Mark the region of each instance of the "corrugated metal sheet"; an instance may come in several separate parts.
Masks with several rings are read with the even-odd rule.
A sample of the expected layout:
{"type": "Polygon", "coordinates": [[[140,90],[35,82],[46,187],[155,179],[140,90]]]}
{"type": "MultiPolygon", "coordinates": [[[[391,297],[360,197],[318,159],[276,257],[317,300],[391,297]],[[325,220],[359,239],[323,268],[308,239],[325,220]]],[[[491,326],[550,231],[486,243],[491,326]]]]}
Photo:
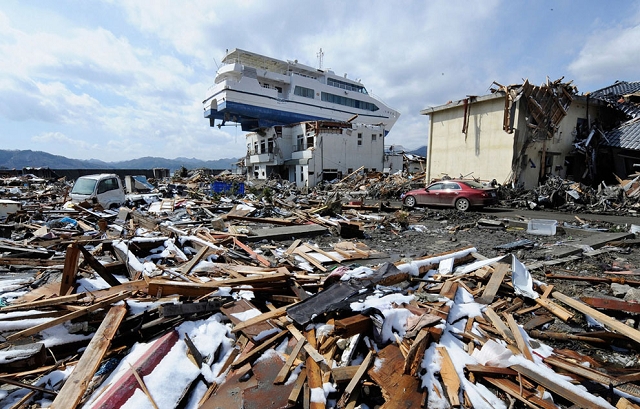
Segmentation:
{"type": "Polygon", "coordinates": [[[607,146],[622,148],[623,149],[636,150],[640,151],[640,120],[634,120],[624,124],[617,128],[606,133],[604,138],[601,139],[601,144],[607,146]]]}

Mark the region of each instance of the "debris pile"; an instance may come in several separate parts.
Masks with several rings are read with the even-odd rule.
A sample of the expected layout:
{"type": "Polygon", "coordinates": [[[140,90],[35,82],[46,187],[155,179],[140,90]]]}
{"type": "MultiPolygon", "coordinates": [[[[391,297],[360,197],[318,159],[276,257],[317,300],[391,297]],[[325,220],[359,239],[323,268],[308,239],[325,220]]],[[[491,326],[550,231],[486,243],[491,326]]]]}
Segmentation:
{"type": "Polygon", "coordinates": [[[636,213],[640,207],[640,174],[632,174],[625,180],[618,179],[619,185],[608,185],[603,182],[595,188],[573,181],[560,178],[556,176],[549,176],[545,183],[530,191],[509,188],[501,185],[499,192],[503,206],[520,207],[532,209],[542,209],[546,208],[572,212],[581,212],[605,214],[617,214],[622,215],[630,213],[636,213]]]}
{"type": "MultiPolygon", "coordinates": [[[[626,280],[594,281],[592,275],[560,272],[557,265],[569,265],[581,257],[575,252],[607,254],[604,245],[633,246],[633,233],[596,233],[598,239],[584,239],[569,250],[556,247],[553,256],[525,262],[509,251],[556,241],[543,241],[503,222],[464,215],[456,226],[444,226],[448,213],[421,212],[346,203],[336,191],[317,191],[298,197],[293,186],[274,180],[261,187],[248,186],[245,196],[212,193],[208,176],[198,174],[189,181],[171,181],[186,187],[183,198],[176,195],[111,211],[83,204],[64,207],[61,199],[39,205],[26,203],[8,216],[0,246],[0,270],[3,274],[0,316],[1,403],[5,407],[97,408],[118,407],[196,408],[371,407],[485,408],[538,407],[634,408],[640,400],[637,308],[632,292],[640,284],[630,266],[617,266],[616,273],[627,271],[626,280]],[[558,282],[581,282],[631,286],[607,297],[593,293],[581,301],[559,288],[558,282]],[[392,260],[386,250],[405,235],[414,253],[425,249],[428,238],[439,237],[454,248],[392,260]],[[477,238],[530,237],[528,243],[513,242],[483,256],[476,247],[447,238],[466,233],[477,238]],[[628,358],[623,366],[593,359],[587,350],[618,350],[628,358]],[[379,241],[366,240],[372,234],[385,238],[379,241]]],[[[370,179],[357,183],[376,184],[370,179]]]]}

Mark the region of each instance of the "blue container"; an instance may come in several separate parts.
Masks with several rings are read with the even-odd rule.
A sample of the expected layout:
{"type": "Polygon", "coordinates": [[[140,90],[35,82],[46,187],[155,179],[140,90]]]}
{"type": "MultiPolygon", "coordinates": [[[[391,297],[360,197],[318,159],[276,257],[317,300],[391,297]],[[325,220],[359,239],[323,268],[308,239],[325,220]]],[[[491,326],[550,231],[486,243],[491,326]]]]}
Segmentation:
{"type": "Polygon", "coordinates": [[[239,195],[244,195],[245,187],[243,182],[239,183],[225,182],[217,181],[211,184],[211,189],[212,193],[219,193],[239,195]]]}

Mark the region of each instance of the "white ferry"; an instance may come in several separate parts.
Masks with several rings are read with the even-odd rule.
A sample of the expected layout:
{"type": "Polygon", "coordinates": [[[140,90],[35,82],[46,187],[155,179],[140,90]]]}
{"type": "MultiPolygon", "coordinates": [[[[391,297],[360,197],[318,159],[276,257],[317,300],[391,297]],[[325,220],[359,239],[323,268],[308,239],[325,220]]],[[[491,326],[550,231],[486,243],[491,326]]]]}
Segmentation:
{"type": "Polygon", "coordinates": [[[209,88],[204,104],[204,117],[209,119],[212,127],[217,119],[219,128],[227,122],[240,123],[243,131],[254,131],[260,128],[318,120],[351,121],[364,124],[382,125],[387,134],[401,114],[369,94],[366,89],[360,82],[338,76],[331,70],[318,69],[292,61],[283,61],[240,49],[234,49],[225,56],[215,78],[215,84],[209,88]]]}

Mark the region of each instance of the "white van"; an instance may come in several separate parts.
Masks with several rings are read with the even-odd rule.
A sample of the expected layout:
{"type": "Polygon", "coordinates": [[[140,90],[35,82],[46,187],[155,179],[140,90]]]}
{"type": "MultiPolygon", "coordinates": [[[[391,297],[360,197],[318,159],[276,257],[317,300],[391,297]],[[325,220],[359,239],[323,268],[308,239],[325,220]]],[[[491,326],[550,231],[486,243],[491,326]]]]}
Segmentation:
{"type": "Polygon", "coordinates": [[[76,180],[70,193],[71,201],[77,203],[85,201],[99,204],[105,209],[110,209],[119,207],[125,202],[125,195],[123,187],[119,177],[115,174],[95,174],[82,176],[76,180]]]}

